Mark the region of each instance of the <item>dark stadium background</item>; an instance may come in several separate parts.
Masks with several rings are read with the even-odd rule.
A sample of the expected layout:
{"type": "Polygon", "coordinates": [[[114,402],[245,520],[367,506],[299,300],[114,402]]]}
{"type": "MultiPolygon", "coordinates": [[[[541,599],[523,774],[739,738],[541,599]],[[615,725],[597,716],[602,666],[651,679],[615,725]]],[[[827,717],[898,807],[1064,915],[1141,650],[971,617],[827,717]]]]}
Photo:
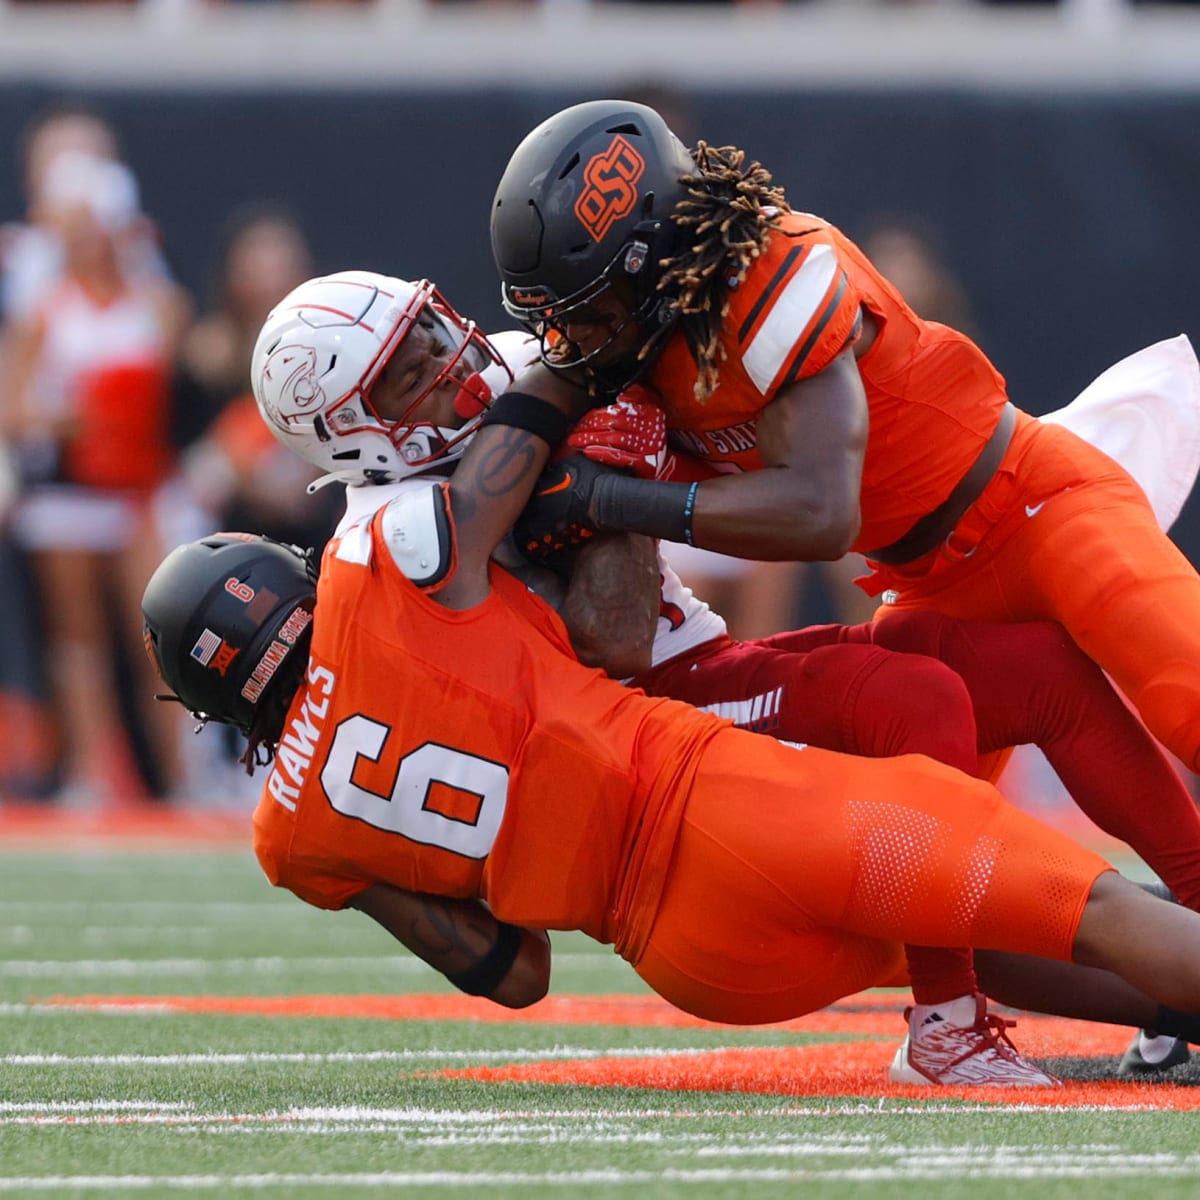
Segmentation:
{"type": "MultiPolygon", "coordinates": [[[[1200,92],[1127,87],[1114,90],[854,87],[787,90],[697,88],[669,92],[671,109],[691,135],[740,145],[771,168],[795,207],[816,212],[856,235],[885,218],[914,219],[937,235],[941,250],[966,287],[979,338],[1008,379],[1016,402],[1036,414],[1064,404],[1111,362],[1151,342],[1183,332],[1196,336],[1199,301],[1200,92]]],[[[505,326],[488,245],[488,213],[494,186],[514,145],[542,118],[563,105],[606,93],[549,88],[189,89],[94,87],[82,93],[40,83],[0,83],[0,145],[12,148],[0,174],[0,220],[20,215],[16,138],[27,119],[63,95],[85,99],[114,122],[177,276],[204,305],[218,232],[230,212],[246,202],[281,199],[298,215],[313,241],[321,270],[355,266],[436,279],[456,304],[492,329],[505,326]]],[[[1191,504],[1176,529],[1177,540],[1194,561],[1200,560],[1200,515],[1191,504]]]]}

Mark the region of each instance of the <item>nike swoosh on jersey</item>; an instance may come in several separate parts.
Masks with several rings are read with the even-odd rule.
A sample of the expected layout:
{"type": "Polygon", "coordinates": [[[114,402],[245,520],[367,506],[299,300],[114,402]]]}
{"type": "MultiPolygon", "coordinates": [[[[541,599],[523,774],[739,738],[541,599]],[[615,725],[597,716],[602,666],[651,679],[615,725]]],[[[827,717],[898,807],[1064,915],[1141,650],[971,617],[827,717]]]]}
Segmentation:
{"type": "Polygon", "coordinates": [[[568,473],[563,480],[556,484],[545,489],[540,490],[537,494],[540,496],[546,496],[560,492],[570,487],[574,481],[574,476],[568,473]]]}
{"type": "Polygon", "coordinates": [[[1027,517],[1031,518],[1037,515],[1045,505],[1046,501],[1044,501],[1034,506],[1025,505],[1025,512],[1027,517]]]}

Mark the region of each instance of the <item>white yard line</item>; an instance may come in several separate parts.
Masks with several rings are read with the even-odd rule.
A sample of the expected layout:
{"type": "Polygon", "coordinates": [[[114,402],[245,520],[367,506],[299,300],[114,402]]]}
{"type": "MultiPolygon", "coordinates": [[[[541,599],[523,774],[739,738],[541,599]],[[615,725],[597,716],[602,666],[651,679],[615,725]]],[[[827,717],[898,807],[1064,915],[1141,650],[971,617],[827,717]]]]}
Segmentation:
{"type": "Polygon", "coordinates": [[[270,1064],[307,1064],[452,1061],[475,1063],[581,1059],[661,1057],[708,1054],[711,1048],[648,1047],[609,1049],[557,1046],[544,1049],[472,1050],[391,1050],[313,1053],[294,1052],[192,1053],[161,1055],[88,1055],[36,1054],[0,1056],[0,1066],[28,1067],[143,1066],[147,1067],[234,1066],[270,1064]]]}
{"type": "Polygon", "coordinates": [[[22,898],[14,898],[1,901],[6,913],[21,913],[26,916],[82,914],[93,917],[107,913],[121,914],[132,912],[198,912],[240,917],[280,916],[293,918],[304,913],[293,905],[272,900],[243,902],[209,900],[147,899],[114,900],[110,899],[59,899],[49,900],[22,898]]]}
{"type": "Polygon", "coordinates": [[[65,1175],[0,1179],[0,1191],[97,1190],[143,1190],[153,1188],[184,1190],[210,1190],[321,1187],[332,1189],[422,1187],[473,1188],[504,1186],[552,1187],[615,1186],[652,1187],[659,1184],[776,1183],[827,1181],[882,1182],[961,1179],[968,1170],[972,1178],[1001,1179],[1187,1177],[1197,1174],[1198,1164],[1189,1156],[1160,1155],[1090,1161],[1083,1157],[1052,1156],[1043,1161],[1026,1156],[1008,1161],[957,1158],[944,1162],[919,1160],[872,1167],[822,1169],[812,1163],[802,1168],[739,1168],[636,1170],[605,1169],[562,1172],[480,1172],[280,1173],[229,1175],[65,1175]]]}
{"type": "Polygon", "coordinates": [[[64,1113],[134,1111],[155,1112],[175,1110],[191,1112],[195,1106],[189,1102],[102,1100],[83,1101],[0,1101],[0,1114],[11,1113],[64,1113]]]}
{"type": "MultiPolygon", "coordinates": [[[[840,1153],[839,1147],[853,1146],[858,1154],[869,1144],[885,1142],[884,1134],[824,1134],[808,1129],[791,1139],[785,1134],[753,1130],[741,1135],[728,1126],[738,1120],[784,1119],[797,1123],[859,1115],[907,1116],[1071,1114],[1162,1111],[1150,1105],[1017,1105],[944,1103],[844,1103],[813,1107],[788,1106],[750,1110],[707,1109],[513,1110],[376,1109],[357,1106],[307,1108],[245,1113],[198,1113],[189,1102],[91,1100],[86,1101],[45,1101],[0,1103],[0,1125],[125,1124],[252,1127],[286,1123],[297,1130],[342,1131],[408,1128],[436,1130],[441,1137],[457,1128],[475,1144],[490,1131],[502,1140],[541,1131],[552,1142],[565,1137],[562,1124],[587,1126],[582,1138],[599,1143],[616,1137],[612,1130],[638,1122],[654,1122],[656,1141],[712,1141],[712,1149],[689,1149],[698,1156],[762,1154],[840,1153]],[[716,1118],[729,1123],[720,1135],[662,1132],[663,1120],[680,1123],[716,1118]]],[[[234,1058],[250,1064],[293,1057],[329,1061],[388,1061],[402,1056],[409,1059],[510,1060],[525,1058],[632,1056],[636,1051],[613,1052],[560,1048],[553,1051],[469,1052],[439,1051],[283,1056],[172,1056],[211,1062],[234,1058]]],[[[985,1154],[1002,1159],[1008,1156],[1026,1160],[1031,1147],[927,1146],[911,1148],[893,1147],[894,1153],[933,1154],[946,1158],[985,1154]]],[[[1089,1158],[1106,1153],[1121,1161],[1181,1161],[1200,1170],[1200,1154],[1179,1155],[1172,1153],[1132,1156],[1121,1147],[1096,1145],[1069,1152],[1074,1155],[1086,1151],[1089,1158]]],[[[679,1052],[665,1049],[654,1052],[667,1057],[679,1052]]],[[[1061,1147],[1041,1148],[1062,1155],[1061,1147]]],[[[180,1061],[166,1065],[199,1065],[180,1061]]],[[[89,1066],[91,1059],[73,1060],[89,1066]]]]}
{"type": "MultiPolygon", "coordinates": [[[[93,959],[20,959],[0,960],[0,977],[19,978],[55,978],[74,975],[96,978],[103,977],[208,975],[218,973],[285,973],[291,971],[313,971],[380,970],[403,973],[428,973],[430,969],[421,959],[407,955],[383,956],[272,956],[226,958],[181,957],[136,959],[130,958],[93,959]]],[[[610,969],[620,960],[602,955],[564,953],[555,957],[555,962],[574,969],[596,967],[610,969]]]]}

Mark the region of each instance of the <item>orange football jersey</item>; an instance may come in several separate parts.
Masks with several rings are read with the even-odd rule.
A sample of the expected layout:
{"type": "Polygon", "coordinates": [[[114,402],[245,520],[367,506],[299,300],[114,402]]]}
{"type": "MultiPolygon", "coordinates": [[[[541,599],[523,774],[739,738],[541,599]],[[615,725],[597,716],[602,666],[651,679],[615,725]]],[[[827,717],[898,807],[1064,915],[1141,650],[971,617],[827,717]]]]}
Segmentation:
{"type": "Polygon", "coordinates": [[[696,364],[681,332],[674,333],[648,379],[661,397],[674,445],[728,472],[761,468],[756,435],[757,417],[783,387],[822,371],[854,338],[861,306],[872,313],[880,326],[874,343],[858,363],[868,399],[870,428],[861,493],[862,527],[855,549],[866,550],[889,545],[942,502],[974,461],[999,420],[1007,398],[1003,378],[971,339],[939,324],[920,319],[844,233],[811,214],[788,213],[741,284],[733,290],[721,338],[725,355],[716,392],[702,404],[695,399],[696,364]]]}
{"type": "Polygon", "coordinates": [[[650,699],[577,662],[559,616],[511,575],[493,566],[491,596],[465,612],[447,609],[403,575],[387,544],[383,511],[330,543],[324,555],[306,686],[296,696],[255,816],[256,850],[269,879],[321,907],[338,908],[373,882],[444,896],[484,898],[502,920],[538,927],[579,930],[635,956],[653,918],[699,747],[728,723],[675,701],[650,699]]]}

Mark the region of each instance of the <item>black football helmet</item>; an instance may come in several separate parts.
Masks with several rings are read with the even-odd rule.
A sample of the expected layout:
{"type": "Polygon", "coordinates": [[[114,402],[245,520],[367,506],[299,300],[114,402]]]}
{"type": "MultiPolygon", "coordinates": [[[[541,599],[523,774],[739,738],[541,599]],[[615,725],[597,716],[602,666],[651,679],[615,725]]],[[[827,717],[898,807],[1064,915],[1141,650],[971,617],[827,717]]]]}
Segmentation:
{"type": "Polygon", "coordinates": [[[228,723],[248,734],[258,705],[280,667],[298,653],[307,653],[316,595],[316,575],[311,552],[258,536],[235,533],[218,533],[174,549],[157,568],[146,587],[142,601],[145,647],[164,682],[199,720],[228,723]]]}
{"type": "Polygon", "coordinates": [[[691,154],[654,109],[627,100],[596,100],[566,108],[536,127],[513,152],[496,192],[491,217],[491,246],[502,281],[502,302],[507,312],[543,336],[543,358],[550,367],[574,367],[597,357],[618,333],[583,357],[557,354],[545,340],[548,329],[562,333],[570,316],[620,277],[632,284],[632,319],[653,333],[673,320],[673,308],[656,288],[662,273],[659,262],[676,250],[682,233],[669,216],[688,190],[680,179],[696,170],[691,154]]]}

